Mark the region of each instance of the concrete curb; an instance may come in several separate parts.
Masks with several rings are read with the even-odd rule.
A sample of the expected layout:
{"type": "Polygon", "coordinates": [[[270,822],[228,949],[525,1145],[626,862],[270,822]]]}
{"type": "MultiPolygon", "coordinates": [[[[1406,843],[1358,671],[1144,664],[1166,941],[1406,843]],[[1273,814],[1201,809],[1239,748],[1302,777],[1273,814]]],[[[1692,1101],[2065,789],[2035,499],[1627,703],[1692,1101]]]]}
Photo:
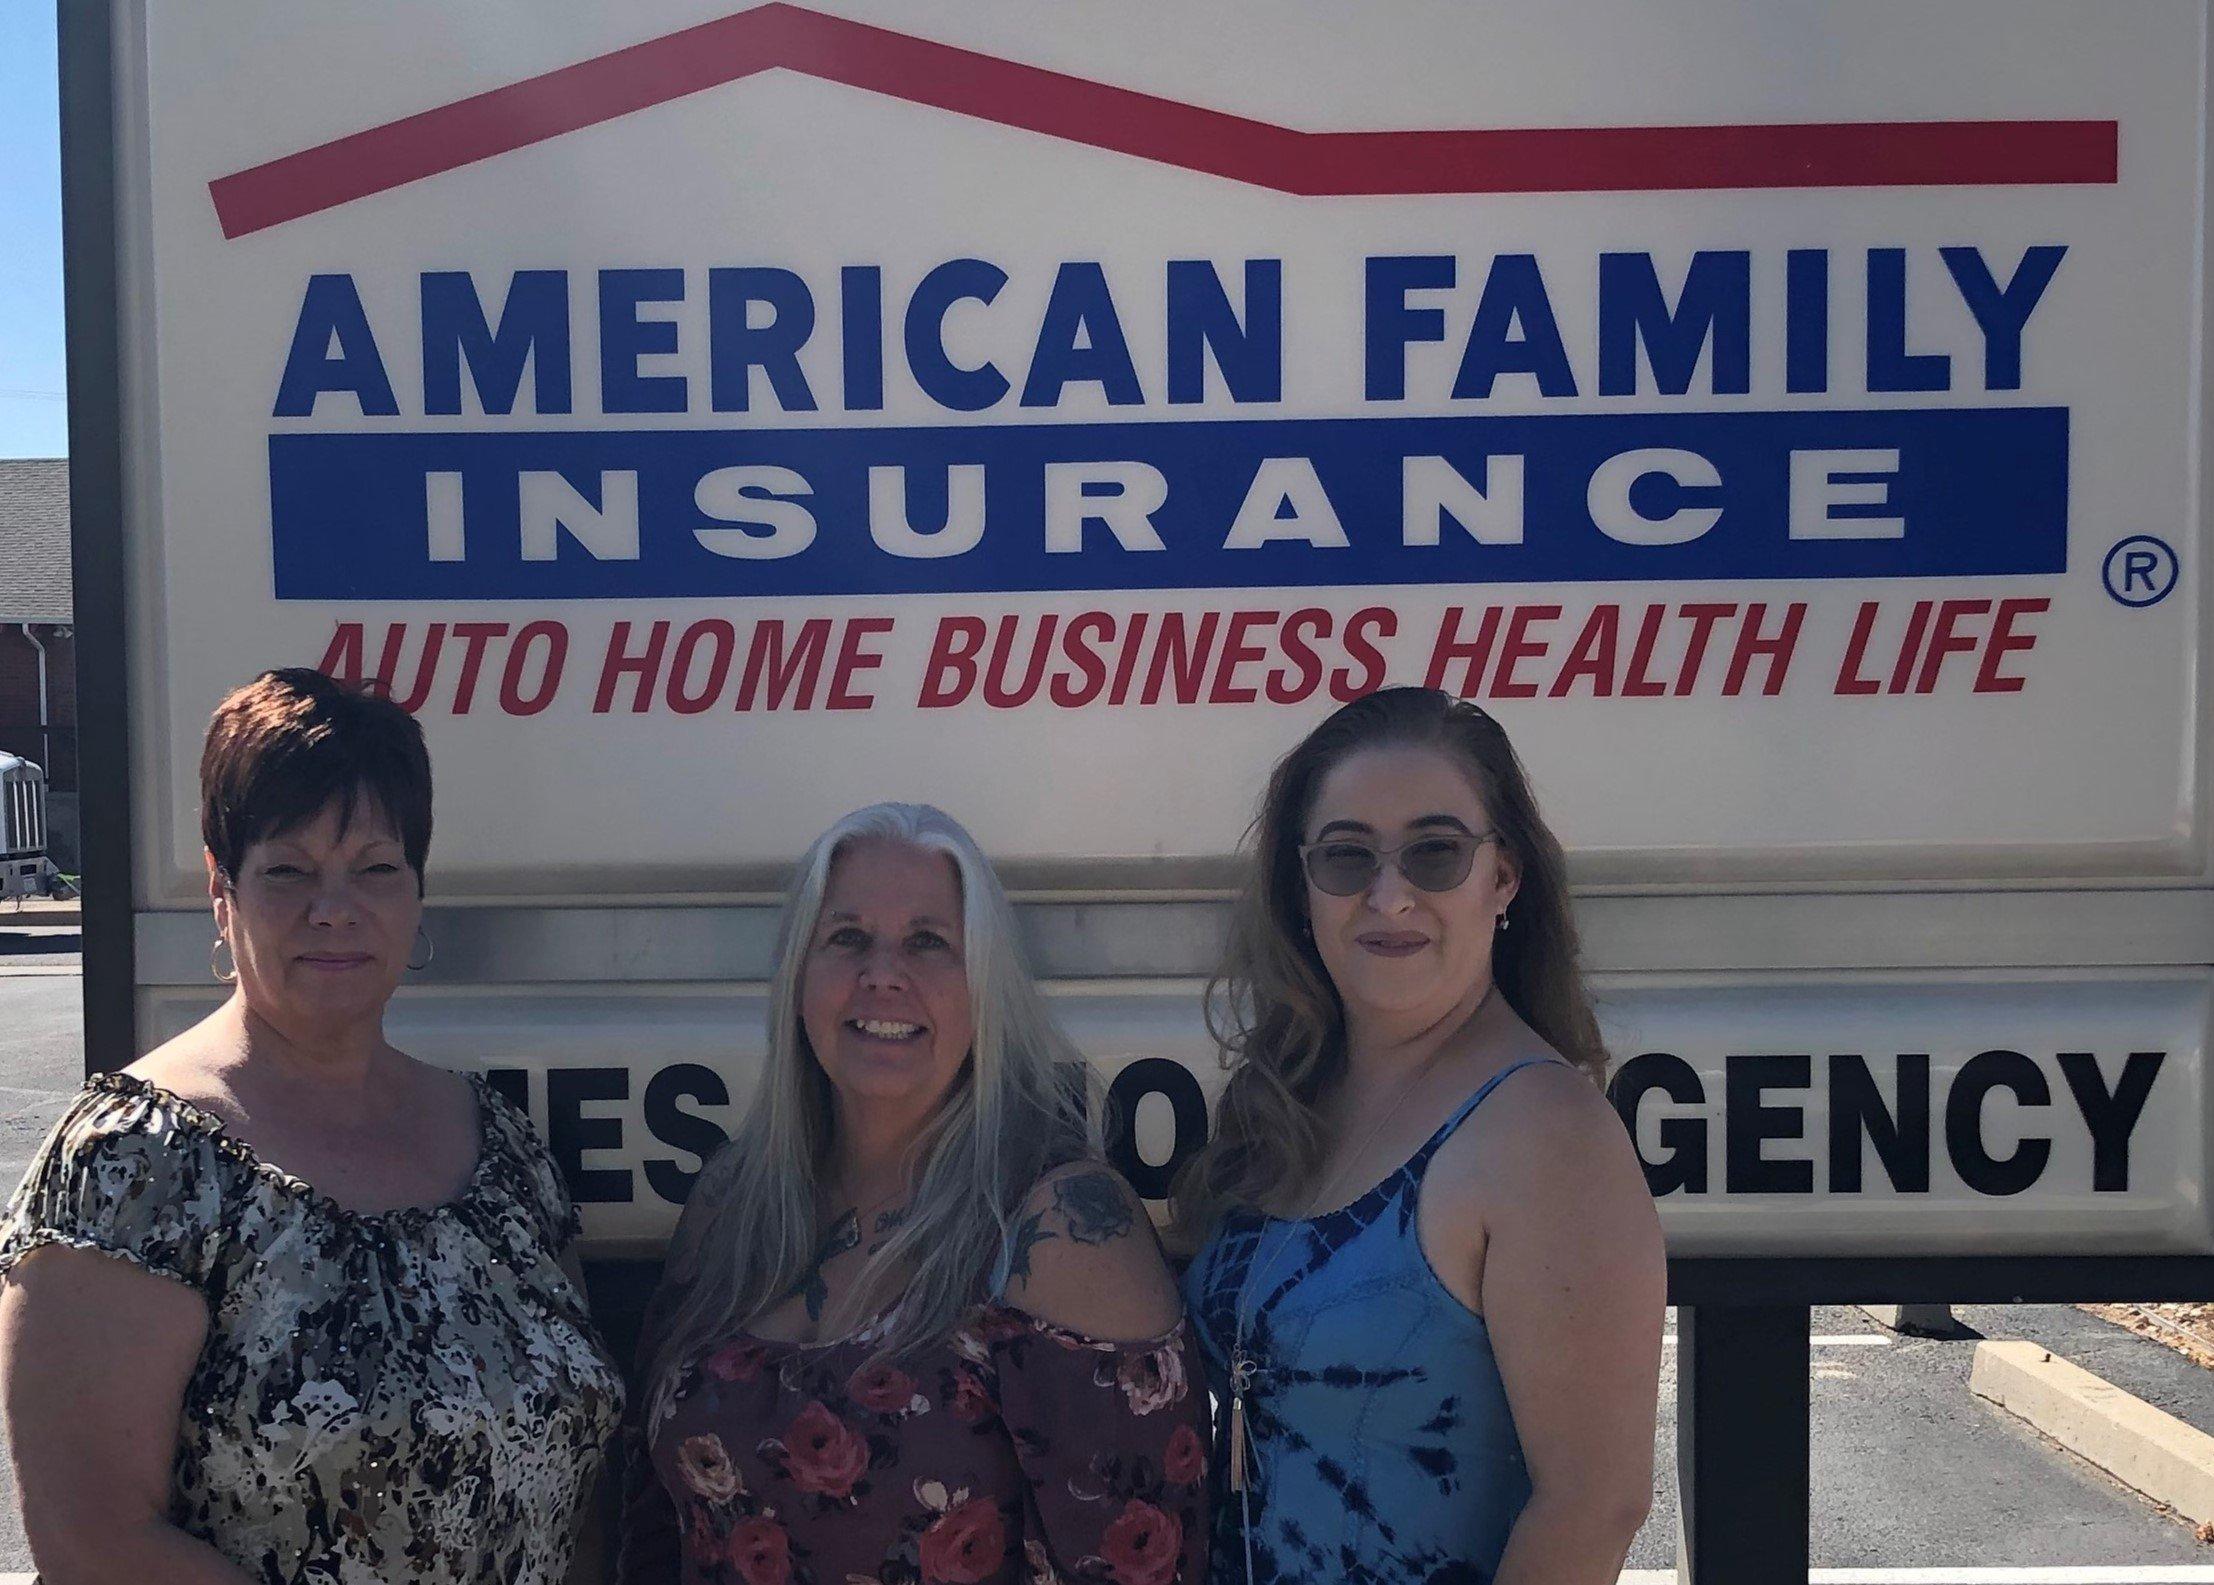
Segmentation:
{"type": "MultiPolygon", "coordinates": [[[[82,908],[80,903],[56,904],[37,903],[15,908],[0,908],[0,928],[82,929],[82,908]]],[[[11,1576],[0,1575],[0,1585],[11,1585],[11,1576]]]]}
{"type": "Polygon", "coordinates": [[[1977,1344],[1971,1375],[1970,1391],[2023,1420],[2049,1438],[2125,1484],[2197,1523],[2214,1522],[2214,1438],[2034,1343],[2025,1341],[1987,1341],[1977,1344]]]}
{"type": "Polygon", "coordinates": [[[1916,1303],[1895,1305],[1863,1305],[1857,1306],[1878,1325],[1890,1332],[1913,1336],[1947,1336],[1955,1332],[1956,1324],[1949,1304],[1916,1303]]]}

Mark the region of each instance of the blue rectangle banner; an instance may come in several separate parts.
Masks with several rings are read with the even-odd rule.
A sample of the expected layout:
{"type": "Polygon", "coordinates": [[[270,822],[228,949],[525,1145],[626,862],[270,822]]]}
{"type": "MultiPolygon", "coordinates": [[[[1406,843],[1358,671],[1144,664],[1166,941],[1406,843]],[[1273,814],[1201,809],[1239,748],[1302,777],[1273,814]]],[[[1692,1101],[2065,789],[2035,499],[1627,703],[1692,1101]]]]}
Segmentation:
{"type": "Polygon", "coordinates": [[[1916,577],[2053,573],[2066,570],[2069,429],[2066,409],[2030,408],[1594,414],[989,426],[554,431],[275,433],[268,442],[275,595],[296,600],[560,599],[1916,577]]]}

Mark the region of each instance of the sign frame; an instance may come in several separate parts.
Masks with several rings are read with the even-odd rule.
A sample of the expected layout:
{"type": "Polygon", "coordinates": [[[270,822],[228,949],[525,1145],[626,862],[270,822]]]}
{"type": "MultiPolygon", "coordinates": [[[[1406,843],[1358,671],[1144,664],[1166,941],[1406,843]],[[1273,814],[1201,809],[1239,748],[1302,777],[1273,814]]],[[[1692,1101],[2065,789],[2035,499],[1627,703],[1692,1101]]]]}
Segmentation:
{"type": "MultiPolygon", "coordinates": [[[[200,913],[144,908],[135,832],[129,616],[149,479],[138,465],[153,437],[133,437],[130,388],[148,374],[144,349],[132,346],[127,315],[148,296],[118,174],[121,148],[148,135],[142,108],[129,97],[144,45],[133,0],[80,4],[59,3],[71,409],[72,532],[80,633],[80,688],[90,701],[80,745],[86,843],[85,1010],[88,1072],[120,1067],[135,1055],[141,991],[196,981],[200,913]]],[[[2196,873],[2121,882],[1717,883],[1616,881],[1577,889],[1592,969],[1627,972],[2214,965],[2214,776],[2195,787],[2196,873]]],[[[434,906],[430,918],[447,947],[429,982],[483,986],[584,979],[613,984],[764,977],[769,900],[670,897],[659,907],[578,906],[565,897],[434,906]]],[[[1674,1264],[1687,1297],[1790,1297],[1790,1302],[1905,1302],[1970,1291],[2044,1300],[2126,1289],[2214,1298],[2214,1254],[2206,1257],[1912,1258],[1706,1257],[1674,1264]]],[[[1151,889],[1098,885],[1109,877],[1012,875],[1024,924],[1043,974],[1202,979],[1220,929],[1227,869],[1218,865],[1151,889]]],[[[2214,646],[2202,642],[2197,657],[2199,697],[2214,697],[2214,646]]],[[[2214,718],[2202,711],[2197,733],[2200,762],[2214,766],[2214,718]]],[[[2202,609],[2214,607],[2214,556],[2195,569],[2202,609]]],[[[2214,523],[2214,475],[2199,471],[2200,523],[2214,523]]],[[[2214,292],[2214,256],[2201,253],[2201,304],[2214,292]]],[[[2209,355],[2201,323],[2197,381],[2204,390],[2209,355]]],[[[2200,446],[2214,448],[2214,415],[2201,414],[2200,446]]]]}
{"type": "MultiPolygon", "coordinates": [[[[133,433],[130,391],[148,365],[125,320],[150,297],[118,184],[119,148],[148,136],[143,104],[130,97],[143,54],[135,0],[57,0],[61,86],[73,552],[78,627],[84,887],[83,984],[87,1073],[119,1069],[137,1054],[140,991],[175,982],[204,915],[141,908],[135,817],[130,635],[137,524],[146,520],[144,457],[155,437],[133,433]]],[[[2196,658],[2195,866],[2170,877],[1979,884],[1937,875],[1919,884],[1651,882],[1619,876],[1577,893],[1595,968],[1625,971],[2214,965],[2214,743],[2214,646],[2201,637],[2196,658]]],[[[1806,1308],[1828,1303],[2035,1302],[2214,1298],[2214,1255],[2147,1257],[1701,1257],[1670,1260],[1669,1300],[1687,1308],[1682,1398],[1686,1577],[1708,1584],[1807,1577],[1806,1308]]],[[[1203,864],[1156,877],[1162,889],[1134,892],[1122,875],[1013,872],[1027,933],[1050,967],[1075,930],[1122,975],[1204,974],[1203,947],[1218,926],[1227,867],[1203,864]]],[[[640,913],[553,898],[434,908],[433,929],[472,948],[440,957],[437,981],[520,984],[575,968],[561,956],[520,960],[509,946],[557,938],[611,982],[650,977],[609,957],[607,915],[640,913]]],[[[629,1344],[657,1262],[594,1261],[588,1274],[595,1304],[619,1350],[629,1344]]],[[[766,898],[673,900],[686,926],[758,943],[766,898]]],[[[2214,456],[2205,304],[2214,298],[2214,250],[2200,249],[2196,374],[2200,457],[2214,456]]],[[[2194,572],[2202,625],[2214,597],[2214,469],[2198,468],[2199,564],[2194,572]]],[[[2201,58],[2202,169],[2214,163],[2214,121],[2206,115],[2210,62],[2201,58]]],[[[707,978],[704,964],[673,977],[707,978]]]]}

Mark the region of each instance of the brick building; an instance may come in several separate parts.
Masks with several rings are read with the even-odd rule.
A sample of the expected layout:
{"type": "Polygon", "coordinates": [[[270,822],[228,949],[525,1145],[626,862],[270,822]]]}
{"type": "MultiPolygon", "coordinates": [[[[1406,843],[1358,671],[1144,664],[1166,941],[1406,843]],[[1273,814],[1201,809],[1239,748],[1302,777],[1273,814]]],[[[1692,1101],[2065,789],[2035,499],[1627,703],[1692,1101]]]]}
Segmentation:
{"type": "Polygon", "coordinates": [[[76,705],[67,459],[0,459],[0,750],[37,762],[48,774],[50,851],[58,866],[73,873],[81,869],[77,847],[76,705]]]}

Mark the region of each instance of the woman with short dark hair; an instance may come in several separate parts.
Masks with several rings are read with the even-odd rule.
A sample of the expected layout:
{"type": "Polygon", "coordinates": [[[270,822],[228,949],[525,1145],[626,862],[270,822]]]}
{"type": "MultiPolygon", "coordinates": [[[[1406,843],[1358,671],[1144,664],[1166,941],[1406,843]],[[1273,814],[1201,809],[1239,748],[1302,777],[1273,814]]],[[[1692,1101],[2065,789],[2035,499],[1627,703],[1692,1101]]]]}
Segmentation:
{"type": "Polygon", "coordinates": [[[1199,1250],[1184,1285],[1223,1408],[1215,1554],[1217,1580],[1612,1585],[1648,1504],[1665,1276],[1659,1223],[1626,1134],[1601,1092],[1606,1056],[1581,979],[1565,866],[1503,729],[1485,711],[1433,689],[1395,688],[1351,702],[1323,722],[1276,766],[1253,831],[1253,864],[1212,1008],[1230,1072],[1213,1137],[1178,1185],[1178,1231],[1199,1250]]]}
{"type": "Polygon", "coordinates": [[[431,774],[419,726],[397,707],[305,669],[269,671],[217,708],[202,757],[202,826],[214,924],[211,971],[234,988],[220,1009],[123,1071],[93,1076],[61,1119],[0,1220],[0,1397],[32,1555],[48,1585],[100,1581],[202,1585],[291,1582],[558,1585],[568,1570],[582,1504],[621,1409],[622,1387],[561,1256],[577,1231],[573,1205],[528,1120],[482,1081],[416,1061],[384,1039],[383,1012],[406,968],[428,962],[421,901],[431,826],[431,774]]]}

